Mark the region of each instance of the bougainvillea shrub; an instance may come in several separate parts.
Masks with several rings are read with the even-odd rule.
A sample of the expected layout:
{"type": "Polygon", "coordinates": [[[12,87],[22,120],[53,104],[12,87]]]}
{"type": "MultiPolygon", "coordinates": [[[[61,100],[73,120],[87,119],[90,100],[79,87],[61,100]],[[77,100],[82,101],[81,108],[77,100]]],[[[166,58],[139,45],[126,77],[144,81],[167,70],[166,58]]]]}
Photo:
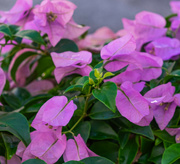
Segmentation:
{"type": "Polygon", "coordinates": [[[76,5],[67,0],[43,0],[40,5],[33,6],[33,0],[17,0],[16,4],[8,11],[0,11],[0,129],[0,164],[64,164],[129,164],[133,163],[140,164],[163,164],[180,163],[180,1],[171,1],[170,4],[173,14],[165,18],[158,14],[146,11],[139,12],[132,21],[126,18],[122,20],[124,28],[115,33],[107,27],[100,28],[92,34],[88,34],[88,26],[80,25],[73,20],[73,15],[76,5]]]}

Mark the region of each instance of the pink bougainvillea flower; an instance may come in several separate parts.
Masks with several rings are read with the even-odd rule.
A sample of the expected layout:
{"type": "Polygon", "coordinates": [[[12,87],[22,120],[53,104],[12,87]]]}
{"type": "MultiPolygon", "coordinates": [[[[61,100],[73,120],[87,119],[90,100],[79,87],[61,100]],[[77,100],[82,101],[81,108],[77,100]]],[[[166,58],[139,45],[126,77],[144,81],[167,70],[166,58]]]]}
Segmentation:
{"type": "Polygon", "coordinates": [[[116,38],[117,37],[115,33],[110,29],[107,27],[101,27],[92,34],[87,35],[85,38],[81,40],[77,43],[79,48],[82,49],[88,49],[96,51],[100,51],[103,46],[105,43],[110,41],[116,38]]]}
{"type": "Polygon", "coordinates": [[[4,23],[15,24],[19,21],[25,17],[29,14],[31,7],[32,9],[33,1],[31,0],[17,0],[15,4],[11,10],[9,11],[1,11],[0,14],[1,15],[4,23]]]}
{"type": "Polygon", "coordinates": [[[37,95],[38,94],[48,93],[46,92],[48,91],[54,87],[53,83],[51,81],[47,80],[36,80],[30,83],[30,84],[25,87],[31,94],[33,96],[37,95]]]}
{"type": "Polygon", "coordinates": [[[113,41],[112,41],[107,45],[102,48],[101,53],[101,58],[105,60],[107,59],[111,60],[116,58],[116,57],[120,55],[129,54],[133,52],[134,50],[135,52],[136,47],[136,43],[134,37],[132,35],[128,34],[129,35],[126,35],[113,41]]]}
{"type": "Polygon", "coordinates": [[[67,76],[73,74],[79,74],[83,76],[88,76],[90,72],[93,69],[89,66],[86,65],[89,64],[90,64],[92,60],[92,53],[91,53],[87,51],[83,51],[77,52],[65,51],[67,52],[59,53],[54,53],[56,52],[51,53],[51,56],[54,63],[56,67],[54,72],[56,80],[59,83],[64,76],[67,76]]]}
{"type": "MultiPolygon", "coordinates": [[[[26,79],[29,75],[30,77],[30,75],[36,67],[37,66],[37,62],[36,64],[35,62],[30,70],[30,64],[32,63],[33,59],[37,58],[36,57],[36,55],[33,55],[29,57],[22,62],[19,66],[16,72],[16,81],[19,87],[20,86],[24,86],[26,82],[26,79]]],[[[36,54],[36,51],[35,51],[31,49],[23,49],[19,51],[18,51],[13,58],[10,64],[8,72],[10,77],[11,68],[12,69],[15,62],[17,58],[23,54],[23,53],[28,52],[34,52],[36,54]]]]}
{"type": "MultiPolygon", "coordinates": [[[[147,53],[143,53],[135,51],[129,55],[131,55],[131,59],[126,61],[126,66],[128,63],[128,66],[126,70],[126,71],[123,72],[116,76],[112,78],[107,80],[107,81],[111,81],[119,85],[126,81],[137,82],[141,81],[139,80],[148,81],[158,78],[161,74],[162,72],[162,68],[161,68],[163,63],[162,59],[159,57],[153,56],[147,53]]],[[[112,71],[114,67],[113,64],[115,62],[110,62],[108,65],[108,67],[105,66],[105,67],[109,72],[110,70],[112,71]]],[[[122,63],[125,63],[125,59],[121,58],[122,63]]],[[[126,59],[128,59],[127,57],[126,55],[126,59]]],[[[124,66],[125,66],[125,65],[121,64],[124,66]]],[[[123,58],[123,55],[122,56],[123,58]]]]}
{"type": "Polygon", "coordinates": [[[174,38],[164,37],[162,37],[158,39],[153,41],[154,42],[149,43],[145,48],[147,52],[153,55],[159,56],[160,57],[164,60],[168,60],[175,56],[180,55],[180,41],[178,39],[174,38]]]}
{"type": "Polygon", "coordinates": [[[124,28],[127,32],[132,34],[135,37],[137,45],[137,50],[140,50],[143,44],[158,38],[165,35],[165,34],[167,30],[168,29],[164,28],[166,24],[166,22],[164,18],[158,14],[146,11],[142,11],[135,16],[135,20],[122,19],[123,24],[124,28]]]}
{"type": "Polygon", "coordinates": [[[97,155],[88,148],[85,143],[80,134],[78,134],[76,138],[76,136],[74,136],[74,141],[73,139],[69,139],[67,142],[66,150],[65,151],[63,155],[63,158],[65,162],[73,160],[78,161],[79,161],[85,158],[95,156],[99,156],[97,155]]]}
{"type": "Polygon", "coordinates": [[[77,107],[73,102],[73,101],[68,102],[68,99],[64,96],[54,96],[54,97],[50,99],[41,107],[34,120],[33,121],[31,126],[40,131],[46,131],[48,127],[53,128],[53,127],[56,128],[62,126],[66,126],[70,120],[73,115],[74,111],[78,108],[77,107]]]}
{"type": "Polygon", "coordinates": [[[22,157],[22,162],[24,162],[26,160],[38,157],[38,158],[43,160],[48,164],[53,164],[58,161],[59,158],[61,157],[65,150],[66,146],[66,135],[61,135],[61,133],[58,129],[58,132],[54,131],[43,132],[35,131],[31,133],[31,142],[28,146],[27,149],[22,142],[19,143],[16,154],[22,157]]]}
{"type": "Polygon", "coordinates": [[[171,1],[170,3],[171,9],[173,13],[177,13],[179,16],[180,12],[180,1],[171,1]]]}
{"type": "Polygon", "coordinates": [[[159,57],[153,56],[147,53],[135,52],[133,52],[133,56],[137,61],[139,63],[138,67],[137,64],[130,64],[127,69],[127,71],[135,71],[141,75],[141,78],[139,79],[146,81],[150,81],[150,80],[158,78],[161,75],[162,71],[163,60],[159,57]],[[140,69],[139,65],[141,65],[141,68],[143,69],[140,69]]]}
{"type": "Polygon", "coordinates": [[[63,36],[65,32],[65,28],[67,23],[71,20],[73,14],[76,7],[73,3],[68,1],[62,0],[51,0],[53,1],[48,0],[44,0],[40,5],[35,6],[35,9],[33,10],[35,17],[34,16],[35,22],[35,23],[40,31],[43,33],[47,33],[47,34],[52,45],[55,46],[63,36]]]}
{"type": "Polygon", "coordinates": [[[180,105],[180,94],[178,94],[174,95],[175,89],[175,87],[171,85],[170,81],[169,83],[160,85],[148,91],[144,96],[150,103],[151,108],[153,111],[154,117],[158,125],[161,130],[165,129],[169,122],[172,118],[174,114],[177,105],[180,105]]]}
{"type": "Polygon", "coordinates": [[[166,131],[172,136],[176,135],[175,139],[176,141],[176,143],[180,143],[180,128],[165,128],[166,131]]]}
{"type": "Polygon", "coordinates": [[[63,37],[63,38],[67,38],[72,40],[76,39],[84,33],[91,27],[87,26],[84,26],[80,25],[73,21],[75,20],[71,19],[66,25],[66,29],[64,34],[63,37]]]}
{"type": "Polygon", "coordinates": [[[21,161],[19,157],[15,155],[9,160],[7,160],[4,158],[6,157],[0,156],[0,163],[3,164],[21,164],[21,161]]]}
{"type": "Polygon", "coordinates": [[[138,123],[142,120],[142,118],[148,115],[149,115],[149,107],[148,102],[138,91],[134,89],[132,83],[128,81],[126,81],[120,86],[120,90],[118,90],[116,98],[116,105],[118,110],[122,116],[123,116],[133,123],[137,124],[138,123]]]}

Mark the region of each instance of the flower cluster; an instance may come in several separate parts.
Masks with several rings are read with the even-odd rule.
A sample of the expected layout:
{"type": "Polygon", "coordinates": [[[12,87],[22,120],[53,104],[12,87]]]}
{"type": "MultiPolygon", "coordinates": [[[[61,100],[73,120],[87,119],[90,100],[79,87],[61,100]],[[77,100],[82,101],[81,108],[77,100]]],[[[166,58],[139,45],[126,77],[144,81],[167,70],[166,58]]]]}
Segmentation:
{"type": "Polygon", "coordinates": [[[180,86],[180,69],[179,65],[180,49],[180,2],[172,0],[170,4],[174,15],[164,18],[158,14],[146,11],[142,11],[135,16],[135,20],[122,19],[124,28],[115,33],[107,27],[103,27],[91,34],[84,33],[90,28],[76,24],[72,17],[76,7],[72,2],[65,0],[43,0],[40,5],[33,7],[32,0],[18,0],[10,11],[0,11],[0,41],[1,51],[0,56],[0,141],[4,142],[0,146],[0,163],[17,164],[27,161],[44,161],[48,164],[60,163],[72,161],[81,161],[77,163],[94,163],[98,162],[110,164],[115,163],[159,163],[162,157],[162,163],[167,164],[177,160],[177,156],[170,153],[179,148],[176,143],[180,143],[180,86]],[[156,149],[161,150],[160,155],[156,156],[156,149]],[[168,160],[166,153],[171,155],[168,160]]]}

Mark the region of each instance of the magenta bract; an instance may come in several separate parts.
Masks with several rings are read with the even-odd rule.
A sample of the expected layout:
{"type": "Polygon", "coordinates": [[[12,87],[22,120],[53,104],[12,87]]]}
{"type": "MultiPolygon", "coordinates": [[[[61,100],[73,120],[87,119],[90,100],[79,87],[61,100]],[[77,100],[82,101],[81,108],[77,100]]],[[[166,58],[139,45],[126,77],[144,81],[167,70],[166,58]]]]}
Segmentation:
{"type": "Polygon", "coordinates": [[[63,155],[63,158],[65,162],[73,160],[79,161],[85,158],[95,156],[99,156],[97,155],[88,148],[85,143],[80,134],[77,135],[79,136],[74,136],[74,141],[73,139],[69,139],[67,142],[67,146],[65,151],[63,155]]]}
{"type": "Polygon", "coordinates": [[[68,52],[58,53],[54,53],[56,52],[51,53],[51,56],[54,63],[56,67],[54,71],[55,77],[57,82],[59,83],[63,77],[73,74],[79,74],[83,76],[88,76],[92,69],[89,65],[88,67],[87,64],[90,64],[92,60],[92,53],[88,52],[89,51],[84,51],[76,52],[66,51],[68,52]]]}
{"type": "Polygon", "coordinates": [[[142,118],[148,115],[149,115],[149,107],[148,102],[139,92],[134,89],[131,82],[127,81],[122,84],[120,88],[122,90],[118,90],[116,100],[116,104],[117,108],[121,114],[123,116],[133,123],[135,123],[135,124],[140,122],[142,118]]]}
{"type": "Polygon", "coordinates": [[[77,107],[73,102],[73,101],[68,102],[68,99],[64,96],[54,96],[54,97],[50,99],[41,107],[34,120],[33,121],[31,126],[40,131],[45,131],[47,130],[49,126],[51,126],[55,128],[62,126],[66,126],[70,120],[73,115],[74,111],[78,108],[77,107]]]}

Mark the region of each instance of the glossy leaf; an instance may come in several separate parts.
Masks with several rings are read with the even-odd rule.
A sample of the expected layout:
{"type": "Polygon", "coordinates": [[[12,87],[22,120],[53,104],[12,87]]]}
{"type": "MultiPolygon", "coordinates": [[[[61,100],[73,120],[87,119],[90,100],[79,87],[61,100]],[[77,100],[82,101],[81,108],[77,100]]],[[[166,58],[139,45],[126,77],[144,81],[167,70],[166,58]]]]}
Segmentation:
{"type": "Polygon", "coordinates": [[[100,156],[104,157],[116,163],[118,158],[118,154],[119,146],[117,143],[115,143],[108,141],[100,141],[98,142],[94,142],[90,147],[91,150],[100,156]]]}
{"type": "Polygon", "coordinates": [[[53,52],[61,53],[67,51],[78,52],[79,51],[77,46],[74,41],[67,39],[61,39],[57,44],[55,47],[49,48],[51,49],[48,51],[53,52]]]}
{"type": "Polygon", "coordinates": [[[8,25],[4,24],[1,24],[0,27],[0,33],[6,34],[5,35],[10,37],[11,38],[12,37],[12,33],[8,25]]]}
{"type": "Polygon", "coordinates": [[[45,164],[47,163],[42,160],[38,159],[30,159],[26,161],[21,164],[45,164]]]}
{"type": "Polygon", "coordinates": [[[118,135],[117,134],[112,128],[110,125],[103,121],[98,121],[92,120],[94,121],[90,121],[91,125],[90,139],[100,140],[107,139],[113,139],[117,140],[118,139],[118,135]]]}
{"type": "Polygon", "coordinates": [[[75,129],[73,131],[76,137],[79,133],[80,134],[82,138],[83,138],[86,143],[89,137],[91,128],[91,123],[90,125],[89,121],[85,121],[80,123],[75,127],[75,129]]]}
{"type": "Polygon", "coordinates": [[[154,135],[158,137],[162,140],[170,143],[175,143],[175,137],[168,134],[169,133],[164,130],[163,131],[159,130],[156,130],[155,132],[154,130],[154,135]]]}
{"type": "Polygon", "coordinates": [[[25,38],[33,41],[34,42],[38,43],[39,44],[45,45],[45,43],[39,32],[38,32],[34,30],[22,30],[24,31],[20,31],[15,34],[17,37],[25,38]]]}
{"type": "Polygon", "coordinates": [[[89,114],[89,116],[91,119],[100,120],[105,120],[114,118],[119,117],[121,116],[119,112],[116,110],[116,113],[114,113],[107,108],[104,104],[98,101],[99,102],[95,103],[91,110],[89,114]]]}
{"type": "Polygon", "coordinates": [[[114,112],[116,112],[116,105],[115,100],[117,93],[117,87],[115,83],[111,82],[107,82],[103,84],[100,88],[92,90],[94,91],[92,92],[94,97],[100,101],[105,105],[111,110],[114,112]]]}
{"type": "Polygon", "coordinates": [[[163,154],[162,160],[162,164],[171,164],[177,160],[180,159],[180,143],[176,143],[178,144],[174,144],[169,147],[166,149],[165,150],[163,154]]]}
{"type": "Polygon", "coordinates": [[[62,164],[86,164],[84,162],[78,161],[69,161],[65,163],[62,164]]]}
{"type": "Polygon", "coordinates": [[[135,138],[132,138],[132,140],[131,138],[123,149],[120,148],[119,153],[119,164],[131,164],[133,161],[138,151],[139,144],[137,142],[135,138]]]}
{"type": "Polygon", "coordinates": [[[12,133],[12,134],[18,138],[27,146],[30,142],[30,135],[28,122],[26,118],[22,114],[18,113],[6,113],[8,114],[4,114],[0,116],[0,131],[4,131],[12,133]]]}
{"type": "Polygon", "coordinates": [[[82,160],[80,160],[86,164],[115,164],[115,163],[105,158],[101,157],[90,157],[86,158],[82,160]]]}

